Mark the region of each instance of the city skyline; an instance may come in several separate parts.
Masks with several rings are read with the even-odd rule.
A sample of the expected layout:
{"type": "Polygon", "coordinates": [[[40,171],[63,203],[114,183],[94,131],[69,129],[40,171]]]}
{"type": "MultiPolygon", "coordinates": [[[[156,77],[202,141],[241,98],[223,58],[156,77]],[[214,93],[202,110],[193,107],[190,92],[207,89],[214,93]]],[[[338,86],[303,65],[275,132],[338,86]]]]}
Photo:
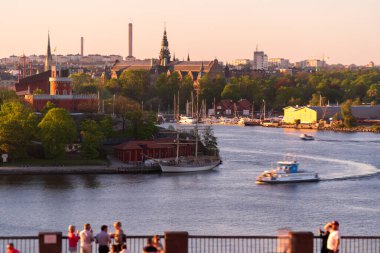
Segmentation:
{"type": "Polygon", "coordinates": [[[277,2],[273,0],[257,0],[253,1],[239,0],[234,2],[223,0],[194,1],[183,3],[167,0],[150,3],[115,1],[111,5],[102,0],[77,2],[70,0],[64,5],[52,5],[46,0],[40,0],[32,2],[19,0],[1,4],[4,13],[0,18],[2,24],[7,24],[2,28],[3,34],[0,49],[0,58],[24,54],[45,54],[48,29],[50,32],[52,49],[57,48],[56,54],[81,54],[80,39],[84,37],[84,54],[119,54],[124,57],[128,55],[128,24],[133,22],[133,56],[140,59],[158,57],[163,30],[166,24],[170,51],[180,59],[186,59],[189,52],[191,59],[208,60],[216,58],[224,62],[239,58],[252,59],[256,45],[267,54],[269,58],[286,58],[294,62],[309,58],[325,58],[330,65],[335,63],[364,65],[373,60],[378,65],[380,61],[380,29],[377,25],[380,20],[375,11],[380,9],[380,3],[373,0],[366,0],[361,2],[337,0],[333,2],[325,0],[307,3],[297,0],[277,2]],[[17,9],[17,18],[13,17],[17,9]]]}

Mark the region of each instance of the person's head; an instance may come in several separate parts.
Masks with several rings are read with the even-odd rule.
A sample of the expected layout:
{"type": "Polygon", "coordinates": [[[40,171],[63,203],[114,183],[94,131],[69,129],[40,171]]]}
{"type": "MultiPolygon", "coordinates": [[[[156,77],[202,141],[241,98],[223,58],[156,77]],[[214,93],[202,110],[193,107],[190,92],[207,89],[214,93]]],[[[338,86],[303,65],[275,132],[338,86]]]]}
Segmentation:
{"type": "Polygon", "coordinates": [[[148,237],[150,238],[147,238],[147,242],[146,240],[147,245],[152,245],[153,241],[152,243],[152,238],[148,237]]]}
{"type": "Polygon", "coordinates": [[[84,229],[86,230],[90,230],[91,229],[91,225],[87,223],[85,224],[84,225],[84,229]]]}
{"type": "Polygon", "coordinates": [[[332,226],[330,222],[329,222],[325,224],[324,227],[325,231],[330,231],[330,230],[332,226]]]}
{"type": "Polygon", "coordinates": [[[159,235],[154,235],[152,239],[153,243],[156,244],[160,241],[160,239],[159,235]]]}
{"type": "Polygon", "coordinates": [[[333,231],[334,230],[339,230],[339,222],[337,221],[332,221],[331,223],[333,231]]]}
{"type": "Polygon", "coordinates": [[[108,226],[106,225],[102,225],[101,227],[101,231],[107,232],[108,228],[108,226]]]}
{"type": "Polygon", "coordinates": [[[127,245],[125,244],[124,243],[121,247],[122,251],[124,249],[127,249],[127,245]]]}
{"type": "Polygon", "coordinates": [[[14,249],[14,244],[12,243],[8,243],[7,245],[7,249],[10,250],[14,249]]]}
{"type": "Polygon", "coordinates": [[[76,228],[74,225],[70,225],[68,228],[68,231],[72,233],[74,233],[76,228]]]}
{"type": "Polygon", "coordinates": [[[120,221],[115,221],[114,223],[114,227],[115,229],[119,229],[123,226],[122,225],[120,221]]]}

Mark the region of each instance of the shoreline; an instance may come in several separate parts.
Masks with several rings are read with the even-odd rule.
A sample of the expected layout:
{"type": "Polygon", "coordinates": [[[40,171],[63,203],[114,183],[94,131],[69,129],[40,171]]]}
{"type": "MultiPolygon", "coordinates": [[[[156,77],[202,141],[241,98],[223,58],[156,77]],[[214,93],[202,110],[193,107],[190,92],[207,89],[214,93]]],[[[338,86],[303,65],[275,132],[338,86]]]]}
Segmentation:
{"type": "Polygon", "coordinates": [[[152,174],[161,173],[160,166],[102,166],[80,165],[82,166],[28,166],[20,167],[4,166],[0,167],[0,175],[63,175],[94,174],[152,174]]]}

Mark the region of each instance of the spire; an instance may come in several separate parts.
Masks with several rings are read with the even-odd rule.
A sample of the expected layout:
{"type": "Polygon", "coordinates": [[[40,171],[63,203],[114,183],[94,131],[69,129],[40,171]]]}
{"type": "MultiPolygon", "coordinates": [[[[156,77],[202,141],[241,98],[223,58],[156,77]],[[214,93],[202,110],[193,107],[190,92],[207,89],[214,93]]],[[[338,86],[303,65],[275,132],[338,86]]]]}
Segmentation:
{"type": "Polygon", "coordinates": [[[187,61],[190,61],[190,57],[188,52],[187,61]]]}
{"type": "Polygon", "coordinates": [[[175,51],[173,54],[173,62],[176,61],[175,55],[175,51]]]}
{"type": "Polygon", "coordinates": [[[51,50],[50,43],[50,34],[48,31],[48,41],[47,52],[45,60],[44,71],[48,71],[51,70],[52,60],[51,50]]]}
{"type": "Polygon", "coordinates": [[[166,25],[165,25],[163,37],[161,44],[161,48],[159,57],[160,61],[160,65],[162,66],[166,66],[170,61],[170,52],[168,47],[169,45],[167,38],[166,27],[166,25]]]}
{"type": "Polygon", "coordinates": [[[201,68],[200,72],[204,72],[204,65],[202,60],[201,68]]]}

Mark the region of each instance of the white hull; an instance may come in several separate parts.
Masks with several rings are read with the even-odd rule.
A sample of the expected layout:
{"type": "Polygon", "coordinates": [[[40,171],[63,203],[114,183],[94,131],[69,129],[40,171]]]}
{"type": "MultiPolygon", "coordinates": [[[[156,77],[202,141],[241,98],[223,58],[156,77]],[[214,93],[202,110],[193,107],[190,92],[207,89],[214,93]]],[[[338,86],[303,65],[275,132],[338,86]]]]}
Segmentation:
{"type": "Polygon", "coordinates": [[[307,182],[312,182],[319,181],[320,179],[317,173],[311,172],[304,172],[302,173],[281,174],[280,174],[270,177],[261,177],[257,178],[257,182],[260,183],[277,184],[286,183],[307,182]]]}
{"type": "Polygon", "coordinates": [[[193,172],[205,171],[210,170],[214,168],[220,164],[220,161],[216,161],[214,162],[199,164],[185,164],[187,163],[176,165],[165,165],[161,163],[160,164],[160,165],[162,172],[176,173],[193,172]]]}
{"type": "Polygon", "coordinates": [[[196,124],[197,122],[197,120],[195,118],[182,116],[178,122],[178,123],[183,124],[196,124]]]}

